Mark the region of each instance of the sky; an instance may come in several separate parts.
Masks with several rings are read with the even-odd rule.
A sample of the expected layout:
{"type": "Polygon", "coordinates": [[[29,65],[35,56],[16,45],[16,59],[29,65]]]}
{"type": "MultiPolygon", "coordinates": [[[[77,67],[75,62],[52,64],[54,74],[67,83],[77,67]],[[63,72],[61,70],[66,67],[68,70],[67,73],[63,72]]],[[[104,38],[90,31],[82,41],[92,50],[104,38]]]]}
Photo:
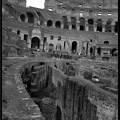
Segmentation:
{"type": "Polygon", "coordinates": [[[34,7],[40,8],[44,8],[44,4],[45,0],[27,0],[27,7],[31,6],[34,7]]]}

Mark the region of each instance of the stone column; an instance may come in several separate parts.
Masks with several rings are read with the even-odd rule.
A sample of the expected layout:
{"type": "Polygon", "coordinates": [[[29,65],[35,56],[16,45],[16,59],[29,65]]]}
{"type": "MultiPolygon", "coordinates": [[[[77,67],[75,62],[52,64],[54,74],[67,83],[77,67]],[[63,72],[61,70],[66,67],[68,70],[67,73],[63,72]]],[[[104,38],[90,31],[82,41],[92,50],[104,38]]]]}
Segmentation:
{"type": "Polygon", "coordinates": [[[56,111],[56,107],[54,102],[53,99],[49,98],[43,98],[41,102],[41,110],[43,115],[46,119],[47,120],[54,120],[55,113],[56,111]]]}
{"type": "Polygon", "coordinates": [[[47,26],[47,21],[44,22],[45,26],[47,26]]]}
{"type": "Polygon", "coordinates": [[[73,29],[72,28],[72,25],[70,23],[69,25],[69,30],[73,29]]]}
{"type": "Polygon", "coordinates": [[[53,22],[53,26],[55,29],[55,22],[53,22]]]}
{"type": "Polygon", "coordinates": [[[105,32],[105,28],[106,22],[105,20],[102,24],[103,24],[102,27],[102,32],[105,32]]]}
{"type": "Polygon", "coordinates": [[[105,25],[103,25],[102,28],[102,32],[105,32],[105,25]]]}
{"type": "Polygon", "coordinates": [[[97,30],[97,25],[98,24],[94,23],[94,32],[98,31],[97,30]]]}
{"type": "Polygon", "coordinates": [[[78,24],[76,26],[78,31],[79,29],[80,31],[80,25],[78,24]]]}
{"type": "Polygon", "coordinates": [[[63,25],[64,26],[62,22],[61,24],[61,28],[63,29],[63,25]]]}
{"type": "Polygon", "coordinates": [[[76,19],[76,24],[77,30],[80,30],[80,22],[78,16],[76,19]]]}
{"type": "Polygon", "coordinates": [[[88,23],[88,19],[85,19],[85,30],[88,31],[89,31],[88,23]]]}

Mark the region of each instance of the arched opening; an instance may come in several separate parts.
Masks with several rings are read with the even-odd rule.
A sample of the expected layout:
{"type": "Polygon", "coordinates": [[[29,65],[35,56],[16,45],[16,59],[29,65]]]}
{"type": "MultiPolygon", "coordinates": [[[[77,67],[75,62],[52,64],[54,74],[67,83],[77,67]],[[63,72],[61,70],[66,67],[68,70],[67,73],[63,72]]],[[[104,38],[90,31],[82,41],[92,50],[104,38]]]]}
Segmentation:
{"type": "Polygon", "coordinates": [[[56,50],[61,50],[62,48],[60,44],[57,44],[56,46],[56,50]]]}
{"type": "Polygon", "coordinates": [[[71,16],[71,21],[72,29],[76,30],[76,18],[72,17],[71,16]]]}
{"type": "Polygon", "coordinates": [[[117,56],[117,51],[119,51],[115,48],[114,47],[111,51],[112,56],[117,56]]]}
{"type": "Polygon", "coordinates": [[[26,15],[22,14],[20,16],[21,21],[25,22],[25,16],[26,15]]]}
{"type": "Polygon", "coordinates": [[[108,45],[109,43],[109,41],[104,41],[104,44],[108,45]]]}
{"type": "Polygon", "coordinates": [[[48,20],[47,22],[47,26],[50,27],[54,24],[53,23],[52,20],[48,20]]]}
{"type": "Polygon", "coordinates": [[[97,54],[100,55],[101,55],[101,48],[97,48],[97,54]]]}
{"type": "Polygon", "coordinates": [[[72,43],[72,53],[75,54],[77,50],[77,43],[78,42],[74,41],[72,43]]]}
{"type": "Polygon", "coordinates": [[[55,116],[55,120],[62,120],[62,114],[61,110],[59,106],[57,106],[57,110],[55,116]]]}
{"type": "Polygon", "coordinates": [[[60,28],[61,26],[61,22],[59,21],[58,20],[55,24],[56,29],[57,28],[60,28]]]}
{"type": "Polygon", "coordinates": [[[79,19],[80,23],[80,30],[84,30],[85,28],[85,19],[83,18],[81,18],[79,19]]]}
{"type": "Polygon", "coordinates": [[[36,12],[40,19],[40,25],[43,25],[44,20],[43,22],[44,19],[41,13],[37,11],[38,12],[36,12]]]}
{"type": "Polygon", "coordinates": [[[115,22],[115,27],[114,30],[116,34],[118,31],[118,22],[115,22]]]}
{"type": "Polygon", "coordinates": [[[92,19],[88,19],[89,31],[93,31],[94,30],[93,23],[94,25],[94,20],[92,19]]]}
{"type": "Polygon", "coordinates": [[[62,16],[63,22],[63,29],[69,29],[68,20],[67,21],[67,16],[62,16]]]}
{"type": "Polygon", "coordinates": [[[80,25],[80,30],[84,31],[82,30],[84,30],[84,26],[82,25],[80,25]]]}
{"type": "Polygon", "coordinates": [[[39,49],[40,47],[40,39],[37,37],[33,37],[31,43],[31,48],[34,48],[39,49]]]}
{"type": "Polygon", "coordinates": [[[54,46],[51,42],[49,45],[49,52],[55,51],[54,50],[54,46]]]}
{"type": "Polygon", "coordinates": [[[97,21],[97,31],[102,32],[102,21],[103,20],[99,19],[97,21]]]}
{"type": "Polygon", "coordinates": [[[93,49],[94,48],[90,47],[90,52],[91,56],[93,53],[93,49]]]}
{"type": "Polygon", "coordinates": [[[28,18],[28,23],[34,23],[34,15],[32,13],[28,12],[27,14],[28,18]]]}
{"type": "Polygon", "coordinates": [[[112,28],[111,23],[112,23],[111,19],[109,19],[106,24],[105,31],[106,32],[111,32],[112,30],[112,28]]]}

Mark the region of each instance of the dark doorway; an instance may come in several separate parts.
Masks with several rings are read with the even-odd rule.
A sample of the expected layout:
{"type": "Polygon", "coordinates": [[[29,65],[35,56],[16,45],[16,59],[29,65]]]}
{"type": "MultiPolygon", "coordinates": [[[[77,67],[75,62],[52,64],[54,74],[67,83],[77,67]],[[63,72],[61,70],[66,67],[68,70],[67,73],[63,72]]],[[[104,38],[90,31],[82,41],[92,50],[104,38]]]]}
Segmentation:
{"type": "Polygon", "coordinates": [[[90,51],[91,56],[93,53],[93,48],[91,46],[90,51]]]}
{"type": "Polygon", "coordinates": [[[97,51],[98,55],[101,55],[101,48],[97,48],[97,51]]]}
{"type": "Polygon", "coordinates": [[[118,22],[115,23],[115,27],[114,30],[116,34],[118,31],[118,22]]]}
{"type": "Polygon", "coordinates": [[[76,18],[72,17],[71,18],[72,29],[76,30],[76,18]]]}
{"type": "Polygon", "coordinates": [[[92,19],[88,19],[89,29],[89,31],[94,31],[94,26],[93,28],[94,20],[92,19]]]}
{"type": "Polygon", "coordinates": [[[34,15],[32,13],[28,12],[27,14],[28,18],[28,23],[34,23],[34,15]]]}
{"type": "Polygon", "coordinates": [[[83,18],[81,18],[79,19],[80,23],[80,30],[84,30],[85,28],[85,19],[83,18]]]}
{"type": "Polygon", "coordinates": [[[97,21],[97,31],[102,32],[102,21],[103,20],[99,19],[97,21]]]}
{"type": "Polygon", "coordinates": [[[72,53],[75,54],[77,50],[77,42],[75,41],[73,42],[72,43],[72,53]]]}
{"type": "Polygon", "coordinates": [[[33,37],[31,43],[31,48],[35,48],[39,49],[40,45],[40,39],[37,37],[33,37]]]}
{"type": "Polygon", "coordinates": [[[53,22],[50,20],[47,21],[47,26],[50,27],[53,25],[53,22]]]}
{"type": "Polygon", "coordinates": [[[55,51],[54,50],[54,46],[51,42],[51,44],[49,44],[49,52],[55,51]]]}
{"type": "Polygon", "coordinates": [[[63,22],[63,29],[69,29],[68,21],[67,16],[62,16],[63,22]]]}
{"type": "Polygon", "coordinates": [[[62,115],[61,110],[59,106],[57,106],[57,110],[55,116],[55,120],[62,120],[62,115]]]}
{"type": "Polygon", "coordinates": [[[61,22],[59,21],[58,20],[55,24],[56,29],[57,28],[60,28],[61,26],[61,22]]]}
{"type": "Polygon", "coordinates": [[[112,26],[111,25],[112,21],[113,20],[109,19],[106,24],[105,31],[106,32],[111,32],[112,30],[112,26]]]}
{"type": "Polygon", "coordinates": [[[21,21],[25,22],[25,16],[26,15],[22,14],[20,16],[21,21]]]}

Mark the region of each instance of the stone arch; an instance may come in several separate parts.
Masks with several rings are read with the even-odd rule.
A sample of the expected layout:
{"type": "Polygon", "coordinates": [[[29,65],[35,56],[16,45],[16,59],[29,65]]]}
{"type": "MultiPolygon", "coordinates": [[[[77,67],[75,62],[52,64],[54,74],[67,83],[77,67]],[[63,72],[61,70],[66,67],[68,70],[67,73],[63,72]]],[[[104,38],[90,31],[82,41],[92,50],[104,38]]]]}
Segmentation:
{"type": "Polygon", "coordinates": [[[105,32],[111,32],[112,30],[112,24],[111,26],[112,20],[110,19],[108,19],[107,23],[106,21],[105,32]]]}
{"type": "MultiPolygon", "coordinates": [[[[57,119],[54,120],[56,120],[64,120],[64,114],[63,116],[64,112],[63,114],[62,104],[61,100],[57,99],[56,101],[55,99],[55,104],[57,109],[56,113],[57,113],[57,112],[61,114],[61,116],[57,119]],[[59,119],[59,118],[60,118],[61,119],[59,119]]],[[[56,114],[55,116],[55,118],[56,118],[56,114]]]]}
{"type": "Polygon", "coordinates": [[[24,14],[21,14],[20,17],[21,21],[25,22],[25,18],[26,18],[24,14]]]}
{"type": "Polygon", "coordinates": [[[57,44],[56,46],[56,50],[60,50],[61,52],[62,48],[61,44],[57,44]]]}
{"type": "Polygon", "coordinates": [[[43,25],[44,21],[44,19],[41,13],[37,11],[36,12],[40,19],[40,25],[43,25]]]}
{"type": "Polygon", "coordinates": [[[97,31],[102,32],[102,21],[103,20],[99,19],[97,21],[97,31]]]}
{"type": "Polygon", "coordinates": [[[83,18],[79,18],[80,24],[80,30],[85,30],[85,19],[83,18]]]}
{"type": "Polygon", "coordinates": [[[67,16],[62,16],[63,24],[63,29],[69,29],[68,21],[67,16]]]}
{"type": "Polygon", "coordinates": [[[89,31],[94,31],[94,26],[93,28],[94,20],[90,18],[91,19],[88,19],[89,31]]]}
{"type": "Polygon", "coordinates": [[[59,106],[57,106],[56,109],[55,120],[62,120],[62,114],[61,110],[59,106]]]}
{"type": "Polygon", "coordinates": [[[40,47],[40,39],[37,37],[33,37],[31,41],[31,48],[35,48],[39,49],[40,47]]]}
{"type": "Polygon", "coordinates": [[[72,52],[74,55],[77,51],[77,43],[78,42],[74,41],[72,43],[72,52]]]}
{"type": "Polygon", "coordinates": [[[92,58],[94,55],[94,47],[90,47],[90,54],[92,58]]]}
{"type": "Polygon", "coordinates": [[[97,54],[100,55],[101,55],[101,48],[99,48],[101,47],[97,48],[97,54]]]}
{"type": "Polygon", "coordinates": [[[109,43],[109,41],[103,41],[105,42],[103,43],[108,45],[109,43]]]}
{"type": "Polygon", "coordinates": [[[57,28],[61,28],[61,22],[60,21],[56,21],[55,26],[57,28]]]}
{"type": "Polygon", "coordinates": [[[29,12],[27,12],[28,22],[29,23],[34,23],[34,17],[33,13],[29,12]]]}
{"type": "Polygon", "coordinates": [[[52,20],[48,20],[47,23],[48,28],[49,27],[53,26],[53,21],[52,20]]]}
{"type": "Polygon", "coordinates": [[[34,28],[32,31],[32,38],[35,37],[39,37],[37,38],[41,39],[41,30],[38,28],[34,28]]]}
{"type": "Polygon", "coordinates": [[[76,30],[76,18],[75,17],[71,17],[71,21],[72,29],[76,30]]]}
{"type": "Polygon", "coordinates": [[[49,45],[49,52],[55,51],[54,50],[54,46],[51,42],[49,45]]]}

